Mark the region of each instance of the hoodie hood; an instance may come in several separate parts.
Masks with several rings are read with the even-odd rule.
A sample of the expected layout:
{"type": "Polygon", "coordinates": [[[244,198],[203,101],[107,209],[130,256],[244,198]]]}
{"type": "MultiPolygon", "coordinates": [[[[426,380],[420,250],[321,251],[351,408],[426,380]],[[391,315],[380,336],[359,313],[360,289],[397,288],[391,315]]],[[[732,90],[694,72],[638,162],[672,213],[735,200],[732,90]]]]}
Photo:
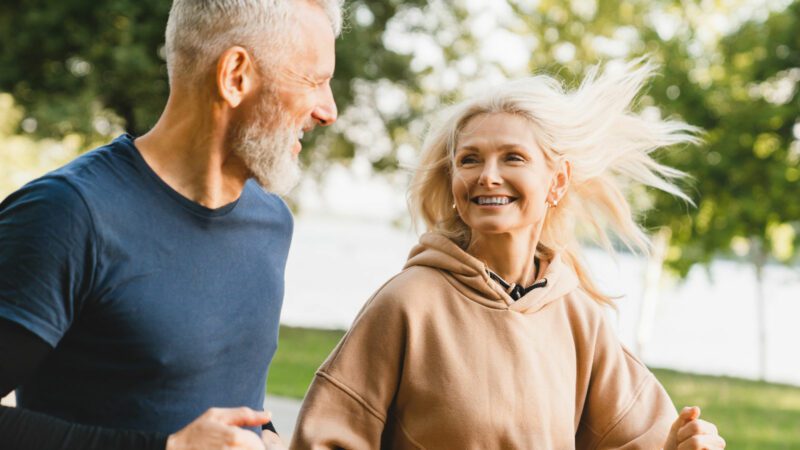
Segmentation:
{"type": "Polygon", "coordinates": [[[420,241],[411,251],[405,269],[416,266],[429,267],[443,271],[452,285],[469,299],[493,308],[513,310],[525,314],[532,314],[578,287],[578,280],[572,269],[563,262],[559,254],[555,254],[546,266],[536,282],[547,279],[547,283],[543,286],[532,290],[518,300],[513,300],[503,287],[490,277],[487,265],[462,249],[450,239],[440,233],[428,232],[421,236],[420,241]]]}

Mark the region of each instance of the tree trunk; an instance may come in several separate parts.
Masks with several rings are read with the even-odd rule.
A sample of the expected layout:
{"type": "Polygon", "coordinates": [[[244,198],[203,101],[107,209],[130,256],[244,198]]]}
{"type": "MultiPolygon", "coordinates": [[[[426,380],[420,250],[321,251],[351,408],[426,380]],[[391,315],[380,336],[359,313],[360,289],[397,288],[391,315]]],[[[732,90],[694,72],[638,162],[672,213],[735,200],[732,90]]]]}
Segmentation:
{"type": "Polygon", "coordinates": [[[754,237],[751,241],[751,249],[752,261],[754,265],[756,280],[756,296],[758,348],[758,378],[762,381],[766,380],[767,366],[767,343],[766,306],[766,302],[763,279],[763,272],[766,261],[766,253],[760,240],[754,237]]]}
{"type": "Polygon", "coordinates": [[[653,237],[653,249],[647,260],[644,277],[642,297],[636,331],[635,352],[642,360],[652,335],[659,296],[659,291],[664,262],[671,237],[671,230],[667,227],[662,227],[653,237]]]}

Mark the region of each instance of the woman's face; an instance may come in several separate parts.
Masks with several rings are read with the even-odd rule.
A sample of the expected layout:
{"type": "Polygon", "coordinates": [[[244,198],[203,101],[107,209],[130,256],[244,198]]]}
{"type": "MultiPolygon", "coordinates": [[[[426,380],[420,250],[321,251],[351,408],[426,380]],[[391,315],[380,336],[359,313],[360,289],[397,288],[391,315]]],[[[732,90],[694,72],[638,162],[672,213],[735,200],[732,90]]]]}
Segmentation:
{"type": "Polygon", "coordinates": [[[531,123],[523,117],[506,113],[481,114],[469,120],[457,138],[452,185],[456,207],[461,218],[470,228],[474,236],[507,233],[518,233],[533,232],[544,218],[547,207],[546,202],[553,199],[552,184],[554,174],[535,138],[531,123]]]}

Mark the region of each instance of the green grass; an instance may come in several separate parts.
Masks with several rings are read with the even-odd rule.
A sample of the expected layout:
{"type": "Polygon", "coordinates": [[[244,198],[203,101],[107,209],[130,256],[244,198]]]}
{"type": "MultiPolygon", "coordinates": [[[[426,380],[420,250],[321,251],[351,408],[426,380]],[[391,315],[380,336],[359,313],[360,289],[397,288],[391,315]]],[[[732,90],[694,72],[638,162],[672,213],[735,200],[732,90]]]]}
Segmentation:
{"type": "MultiPolygon", "coordinates": [[[[796,387],[725,377],[704,376],[661,369],[652,370],[668,391],[677,407],[696,405],[702,408],[702,418],[714,422],[728,443],[727,448],[735,450],[767,450],[800,449],[800,388],[796,387]]],[[[270,394],[302,398],[316,370],[343,335],[343,331],[335,331],[282,327],[277,354],[270,368],[268,390],[270,394]]]]}
{"type": "Polygon", "coordinates": [[[269,394],[298,398],[303,398],[309,385],[312,380],[317,369],[345,333],[341,331],[297,328],[282,326],[280,330],[278,350],[270,366],[267,390],[269,394]]]}
{"type": "Polygon", "coordinates": [[[725,377],[718,377],[690,374],[662,369],[654,369],[653,371],[669,393],[677,407],[697,405],[702,409],[702,418],[715,423],[728,444],[727,448],[737,450],[759,450],[800,449],[800,388],[791,386],[725,377]]]}

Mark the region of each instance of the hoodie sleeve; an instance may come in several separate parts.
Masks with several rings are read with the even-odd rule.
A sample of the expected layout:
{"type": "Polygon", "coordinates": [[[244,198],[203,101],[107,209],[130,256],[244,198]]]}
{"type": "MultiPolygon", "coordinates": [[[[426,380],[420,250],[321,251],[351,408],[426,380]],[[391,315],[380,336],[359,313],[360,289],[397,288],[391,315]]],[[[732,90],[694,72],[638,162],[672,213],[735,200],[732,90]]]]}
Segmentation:
{"type": "Polygon", "coordinates": [[[402,303],[379,291],[364,307],[348,332],[316,374],[303,403],[291,445],[291,449],[375,449],[381,447],[381,439],[387,419],[387,413],[396,393],[402,370],[408,323],[402,308],[402,303]]]}
{"type": "Polygon", "coordinates": [[[584,407],[576,435],[576,448],[590,450],[621,449],[661,449],[666,440],[671,425],[678,415],[668,395],[652,373],[619,342],[614,332],[602,317],[595,337],[590,371],[586,373],[589,378],[584,407]]]}

